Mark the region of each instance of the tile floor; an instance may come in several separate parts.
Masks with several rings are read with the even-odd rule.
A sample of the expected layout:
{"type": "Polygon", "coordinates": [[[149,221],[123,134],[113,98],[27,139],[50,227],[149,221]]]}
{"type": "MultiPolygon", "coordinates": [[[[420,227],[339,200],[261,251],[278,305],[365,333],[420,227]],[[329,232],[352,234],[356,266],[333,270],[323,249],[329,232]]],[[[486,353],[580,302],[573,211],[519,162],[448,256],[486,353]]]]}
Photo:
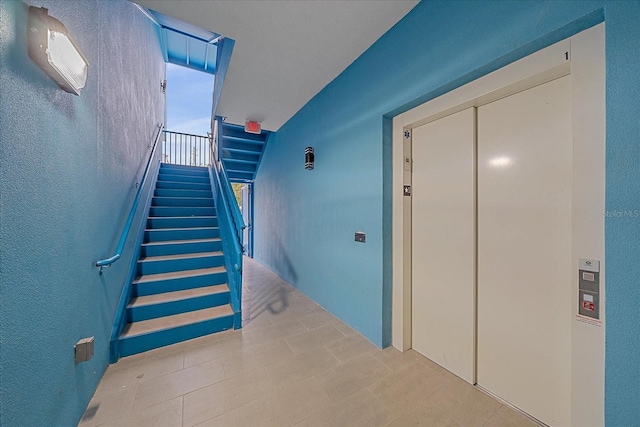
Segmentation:
{"type": "Polygon", "coordinates": [[[240,330],[230,331],[181,343],[122,359],[108,368],[81,421],[79,426],[223,426],[368,426],[537,426],[529,420],[463,381],[412,350],[403,353],[391,347],[381,350],[257,262],[245,258],[243,307],[244,327],[240,330]]]}

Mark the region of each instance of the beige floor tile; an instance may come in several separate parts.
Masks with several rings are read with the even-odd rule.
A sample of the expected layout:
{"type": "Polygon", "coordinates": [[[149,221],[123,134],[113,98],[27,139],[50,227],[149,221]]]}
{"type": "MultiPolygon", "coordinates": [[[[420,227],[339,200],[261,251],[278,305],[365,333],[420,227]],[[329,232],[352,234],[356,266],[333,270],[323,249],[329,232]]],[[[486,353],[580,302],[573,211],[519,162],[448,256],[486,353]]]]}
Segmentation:
{"type": "Polygon", "coordinates": [[[281,386],[299,381],[305,378],[307,378],[324,372],[339,364],[339,360],[333,356],[325,347],[320,347],[305,353],[298,354],[289,359],[278,362],[267,367],[269,374],[277,386],[281,386]]]}
{"type": "Polygon", "coordinates": [[[343,323],[344,322],[339,322],[333,325],[333,326],[337,329],[341,331],[345,336],[360,335],[357,331],[343,323]]]}
{"type": "Polygon", "coordinates": [[[324,310],[316,311],[313,306],[305,306],[308,307],[309,312],[300,318],[301,323],[302,323],[310,330],[319,328],[323,326],[330,325],[334,325],[341,321],[324,310]]]}
{"type": "Polygon", "coordinates": [[[382,426],[387,425],[391,418],[391,413],[368,389],[362,389],[354,394],[298,423],[295,427],[361,427],[382,426]]]}
{"type": "Polygon", "coordinates": [[[181,352],[176,354],[170,354],[165,357],[157,357],[153,359],[147,358],[141,358],[135,359],[134,363],[118,363],[109,366],[105,375],[100,383],[98,388],[95,393],[96,396],[114,390],[134,387],[141,382],[182,369],[184,357],[181,352]]]}
{"type": "Polygon", "coordinates": [[[432,427],[464,427],[454,420],[443,410],[429,401],[427,401],[412,411],[395,420],[390,426],[393,427],[419,426],[432,427]]]}
{"type": "Polygon", "coordinates": [[[491,417],[502,405],[496,400],[469,384],[460,379],[456,378],[429,398],[429,401],[444,411],[448,416],[464,426],[471,427],[484,425],[491,417]]]}
{"type": "Polygon", "coordinates": [[[327,349],[342,362],[344,362],[350,359],[358,356],[364,353],[370,352],[376,349],[375,345],[360,335],[351,335],[325,345],[327,349]]]}
{"type": "Polygon", "coordinates": [[[274,341],[301,333],[307,331],[306,327],[296,319],[289,322],[280,324],[276,327],[260,328],[255,330],[253,329],[248,332],[253,344],[264,344],[270,341],[274,341]]]}
{"type": "Polygon", "coordinates": [[[244,427],[273,426],[273,427],[290,426],[316,412],[328,407],[331,403],[312,377],[289,385],[269,395],[254,401],[239,408],[236,412],[239,426],[244,427]]]}
{"type": "Polygon", "coordinates": [[[101,427],[121,427],[125,426],[146,427],[174,427],[182,425],[182,406],[183,396],[178,397],[144,409],[140,411],[130,413],[127,417],[115,420],[111,420],[101,425],[101,427]]]}
{"type": "Polygon", "coordinates": [[[502,406],[487,422],[484,426],[489,427],[539,427],[540,425],[534,422],[523,415],[506,406],[502,406]]]}
{"type": "Polygon", "coordinates": [[[285,338],[287,343],[296,354],[304,352],[323,345],[328,344],[339,339],[344,338],[344,335],[334,327],[329,325],[316,329],[285,338]]]}
{"type": "Polygon", "coordinates": [[[334,426],[393,426],[417,425],[440,426],[494,426],[534,427],[534,423],[471,386],[413,350],[401,352],[393,348],[381,350],[279,277],[252,260],[246,260],[244,273],[243,328],[194,339],[125,358],[109,367],[84,415],[81,426],[109,425],[120,426],[173,426],[228,427],[269,425],[334,426]]]}
{"type": "Polygon", "coordinates": [[[225,379],[222,360],[218,359],[213,361],[188,368],[142,382],[137,388],[135,397],[132,409],[136,411],[190,392],[221,381],[225,379]]]}
{"type": "Polygon", "coordinates": [[[423,364],[414,362],[399,369],[392,374],[385,377],[368,387],[368,388],[394,415],[398,416],[409,411],[423,403],[433,394],[448,384],[447,378],[423,364]]]}
{"type": "Polygon", "coordinates": [[[428,359],[411,349],[406,351],[402,352],[391,346],[381,350],[372,352],[373,356],[387,367],[393,371],[395,371],[415,362],[426,364],[428,359]]]}
{"type": "Polygon", "coordinates": [[[258,345],[244,348],[222,358],[222,360],[226,377],[229,378],[244,372],[285,360],[294,356],[294,354],[284,340],[279,340],[274,342],[263,345],[258,345]]]}
{"type": "MultiPolygon", "coordinates": [[[[233,410],[213,418],[196,425],[196,427],[237,427],[238,425],[236,418],[235,411],[233,410]]],[[[186,423],[184,427],[190,427],[186,423]]]]}
{"type": "Polygon", "coordinates": [[[336,402],[368,386],[383,377],[391,373],[391,371],[383,365],[369,353],[366,353],[337,366],[315,377],[323,390],[332,401],[336,402]]]}
{"type": "Polygon", "coordinates": [[[90,402],[79,424],[82,427],[97,426],[111,420],[128,416],[135,396],[135,387],[123,390],[117,390],[109,393],[105,393],[98,396],[94,396],[90,402]]]}
{"type": "Polygon", "coordinates": [[[184,367],[186,368],[219,359],[252,344],[251,337],[247,334],[237,334],[225,339],[212,342],[207,344],[189,348],[184,351],[184,367]]]}
{"type": "Polygon", "coordinates": [[[207,387],[195,391],[184,396],[183,421],[184,425],[194,425],[246,404],[270,393],[275,390],[274,384],[265,368],[259,368],[238,375],[207,387]]]}

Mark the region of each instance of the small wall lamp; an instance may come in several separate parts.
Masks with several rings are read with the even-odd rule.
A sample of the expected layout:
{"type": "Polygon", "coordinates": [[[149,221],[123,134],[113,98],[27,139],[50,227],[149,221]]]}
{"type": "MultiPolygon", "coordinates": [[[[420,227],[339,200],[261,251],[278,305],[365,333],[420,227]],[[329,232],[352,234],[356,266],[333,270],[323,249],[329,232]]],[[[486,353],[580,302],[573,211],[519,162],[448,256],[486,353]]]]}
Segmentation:
{"type": "Polygon", "coordinates": [[[79,95],[81,90],[85,86],[89,64],[87,60],[72,40],[64,24],[48,14],[48,9],[30,6],[28,17],[28,52],[31,59],[53,79],[61,88],[67,92],[79,95]]]}
{"type": "Polygon", "coordinates": [[[310,170],[314,169],[314,164],[315,158],[314,151],[313,147],[306,147],[305,150],[305,169],[310,170]]]}

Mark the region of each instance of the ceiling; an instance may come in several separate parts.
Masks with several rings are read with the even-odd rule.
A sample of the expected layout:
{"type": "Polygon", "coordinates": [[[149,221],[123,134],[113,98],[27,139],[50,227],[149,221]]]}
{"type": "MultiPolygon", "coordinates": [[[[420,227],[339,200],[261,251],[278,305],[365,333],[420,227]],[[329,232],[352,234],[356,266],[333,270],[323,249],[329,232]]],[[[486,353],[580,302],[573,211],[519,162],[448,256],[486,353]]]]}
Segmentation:
{"type": "Polygon", "coordinates": [[[227,117],[228,122],[242,124],[247,120],[259,121],[264,129],[276,131],[315,95],[338,75],[417,4],[419,0],[329,0],[317,1],[267,0],[206,1],[200,0],[136,0],[140,5],[206,30],[235,39],[235,45],[216,114],[227,117]]]}

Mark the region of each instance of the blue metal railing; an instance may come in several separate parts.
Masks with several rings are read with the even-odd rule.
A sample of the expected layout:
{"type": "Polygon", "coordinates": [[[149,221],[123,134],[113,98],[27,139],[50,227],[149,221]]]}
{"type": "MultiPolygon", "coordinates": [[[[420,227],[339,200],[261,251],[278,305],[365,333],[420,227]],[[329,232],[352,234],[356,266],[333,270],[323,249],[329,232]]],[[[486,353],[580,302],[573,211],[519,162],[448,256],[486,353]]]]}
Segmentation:
{"type": "Polygon", "coordinates": [[[95,266],[99,268],[99,274],[102,274],[104,268],[109,267],[121,257],[138,206],[140,199],[142,190],[146,181],[151,163],[157,148],[159,140],[163,130],[164,125],[160,123],[156,136],[154,140],[152,149],[140,182],[137,186],[137,191],[126,223],[122,233],[116,250],[116,254],[108,258],[96,261],[95,266]]]}
{"type": "Polygon", "coordinates": [[[241,313],[243,246],[243,230],[245,226],[229,180],[227,176],[221,161],[217,160],[214,155],[216,148],[214,139],[211,139],[210,147],[212,162],[210,166],[210,172],[219,226],[223,244],[223,251],[229,277],[229,285],[232,296],[232,306],[235,313],[241,313]]]}
{"type": "Polygon", "coordinates": [[[164,130],[165,137],[162,146],[162,162],[167,163],[181,165],[205,167],[210,164],[210,160],[209,137],[200,135],[188,134],[164,130]]]}

